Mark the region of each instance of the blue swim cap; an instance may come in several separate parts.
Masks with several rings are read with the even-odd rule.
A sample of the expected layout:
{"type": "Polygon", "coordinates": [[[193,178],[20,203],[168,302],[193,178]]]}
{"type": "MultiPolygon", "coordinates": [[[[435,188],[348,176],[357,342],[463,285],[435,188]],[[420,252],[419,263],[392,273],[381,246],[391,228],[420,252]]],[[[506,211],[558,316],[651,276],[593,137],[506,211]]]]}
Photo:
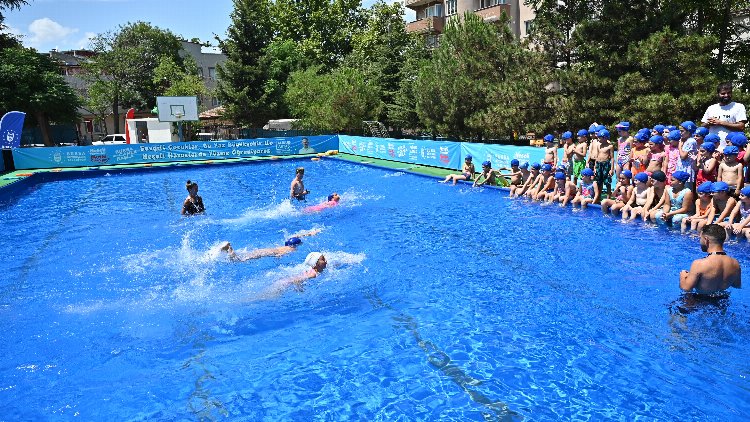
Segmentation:
{"type": "Polygon", "coordinates": [[[334,194],[329,194],[327,198],[329,198],[326,200],[330,201],[333,201],[334,197],[334,194]]]}
{"type": "Polygon", "coordinates": [[[674,130],[678,130],[678,127],[674,125],[667,125],[665,128],[665,129],[670,131],[674,130]]]}
{"type": "Polygon", "coordinates": [[[637,174],[634,177],[636,181],[637,181],[645,183],[648,182],[648,174],[644,173],[646,172],[642,172],[637,174]]]}
{"type": "Polygon", "coordinates": [[[655,125],[652,130],[658,132],[656,133],[662,134],[664,131],[665,127],[664,125],[658,124],[659,125],[655,125]]]}
{"type": "Polygon", "coordinates": [[[739,148],[735,146],[731,145],[733,146],[728,146],[724,148],[723,154],[726,155],[738,155],[739,153],[739,148]]]}
{"type": "Polygon", "coordinates": [[[659,170],[652,172],[651,177],[653,179],[660,182],[664,182],[668,179],[665,173],[659,170]]]}
{"type": "Polygon", "coordinates": [[[589,132],[585,129],[581,129],[577,132],[577,136],[579,137],[583,137],[587,136],[589,132]]]}
{"type": "Polygon", "coordinates": [[[549,164],[545,164],[541,167],[542,171],[552,171],[552,166],[549,164]]]}
{"type": "Polygon", "coordinates": [[[511,166],[519,166],[519,160],[515,159],[512,159],[510,163],[511,166]]]}
{"type": "Polygon", "coordinates": [[[565,180],[566,178],[566,177],[565,173],[561,172],[556,172],[554,175],[555,180],[565,180]]]}
{"type": "Polygon", "coordinates": [[[625,176],[628,179],[632,179],[632,172],[629,170],[623,170],[621,173],[621,175],[625,176]]]}
{"type": "Polygon", "coordinates": [[[704,137],[704,143],[709,142],[711,142],[715,144],[719,144],[722,142],[721,141],[720,137],[716,134],[709,134],[704,137]]]}
{"type": "Polygon", "coordinates": [[[655,135],[651,137],[650,136],[649,141],[655,144],[659,144],[660,145],[664,143],[664,138],[660,135],[655,135]]]}
{"type": "Polygon", "coordinates": [[[725,182],[722,181],[718,182],[713,182],[711,186],[711,191],[715,193],[724,191],[725,192],[729,191],[729,185],[725,182]]]}
{"type": "Polygon", "coordinates": [[[714,152],[716,148],[716,145],[712,142],[708,142],[704,141],[701,145],[700,148],[703,149],[708,152],[714,152]]]}
{"type": "Polygon", "coordinates": [[[650,131],[648,130],[645,131],[641,130],[636,134],[634,138],[636,141],[644,143],[647,142],[650,136],[650,131]]]}
{"type": "Polygon", "coordinates": [[[594,174],[593,170],[587,167],[582,170],[581,173],[582,176],[594,176],[594,174]]]}
{"type": "Polygon", "coordinates": [[[482,166],[485,167],[491,167],[491,163],[490,161],[486,161],[482,163],[482,166]]]}
{"type": "Polygon", "coordinates": [[[711,193],[712,189],[712,182],[708,181],[707,181],[698,186],[697,189],[696,189],[698,193],[711,193]]]}
{"type": "Polygon", "coordinates": [[[679,141],[681,138],[681,133],[678,131],[680,130],[673,130],[669,132],[668,136],[667,136],[670,141],[679,141]]]}
{"type": "Polygon", "coordinates": [[[565,131],[561,136],[562,139],[572,139],[573,135],[572,136],[572,132],[568,131],[565,131]]]}
{"type": "Polygon", "coordinates": [[[465,157],[465,160],[469,160],[469,161],[473,159],[473,157],[472,156],[467,154],[465,157]]]}
{"type": "Polygon", "coordinates": [[[594,123],[595,124],[590,125],[590,126],[588,129],[588,134],[591,135],[596,133],[598,125],[594,123]]]}
{"type": "Polygon", "coordinates": [[[602,130],[598,131],[598,136],[604,138],[610,138],[610,132],[606,129],[600,129],[602,130]]]}
{"type": "Polygon", "coordinates": [[[623,121],[621,122],[615,126],[617,130],[628,131],[630,130],[630,123],[626,121],[623,121]]]}
{"type": "Polygon", "coordinates": [[[747,197],[750,196],[750,186],[747,186],[742,189],[741,188],[740,194],[747,197]]]}
{"type": "Polygon", "coordinates": [[[534,163],[533,165],[532,163],[532,168],[535,169],[539,169],[541,168],[541,164],[539,163],[534,163]]]}
{"type": "Polygon", "coordinates": [[[543,139],[544,139],[545,142],[553,142],[554,140],[554,136],[550,134],[546,134],[548,135],[545,135],[543,139]]]}
{"type": "Polygon", "coordinates": [[[529,163],[527,162],[525,162],[521,165],[520,166],[521,168],[528,169],[529,165],[529,163]]]}
{"type": "Polygon", "coordinates": [[[676,172],[672,173],[672,178],[680,181],[684,183],[690,179],[690,174],[684,171],[674,171],[676,172]]]}
{"type": "Polygon", "coordinates": [[[301,239],[298,237],[292,237],[285,241],[285,246],[296,246],[302,243],[301,239]]]}
{"type": "MultiPolygon", "coordinates": [[[[730,141],[734,145],[738,147],[743,148],[747,145],[748,140],[745,134],[741,132],[734,132],[734,134],[730,141]]],[[[727,139],[729,139],[729,136],[727,136],[727,139]]]]}
{"type": "Polygon", "coordinates": [[[704,137],[708,135],[709,134],[709,130],[707,128],[703,127],[699,127],[695,129],[694,135],[696,135],[704,137]]]}
{"type": "Polygon", "coordinates": [[[683,128],[691,134],[691,135],[695,133],[697,126],[694,122],[690,121],[684,121],[679,125],[683,128]]]}
{"type": "Polygon", "coordinates": [[[596,131],[597,133],[603,130],[606,130],[606,126],[600,124],[596,126],[596,131]]]}

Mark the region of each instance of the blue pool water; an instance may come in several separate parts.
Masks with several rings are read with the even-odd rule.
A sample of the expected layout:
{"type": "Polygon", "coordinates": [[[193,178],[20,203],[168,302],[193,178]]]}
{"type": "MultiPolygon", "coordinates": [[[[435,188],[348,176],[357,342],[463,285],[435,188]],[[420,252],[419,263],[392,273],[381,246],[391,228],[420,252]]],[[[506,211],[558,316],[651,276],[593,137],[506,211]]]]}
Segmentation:
{"type": "MultiPolygon", "coordinates": [[[[750,419],[749,380],[750,300],[746,290],[734,291],[728,303],[679,312],[678,272],[701,254],[696,239],[640,224],[623,224],[594,210],[584,212],[511,200],[497,190],[441,185],[433,179],[331,160],[200,167],[104,175],[100,177],[42,183],[0,209],[2,261],[0,291],[0,403],[3,420],[404,420],[746,420],[750,419]],[[233,264],[210,249],[225,239],[241,250],[279,245],[291,232],[322,228],[291,255],[233,264]],[[300,291],[290,290],[275,298],[263,294],[274,281],[299,273],[307,252],[324,250],[331,267],[300,291]],[[340,206],[309,215],[285,200],[296,165],[305,164],[310,206],[336,190],[343,196],[340,206]],[[197,180],[208,211],[207,216],[180,218],[185,179],[197,180]]],[[[727,245],[748,271],[748,244],[727,245]]]]}

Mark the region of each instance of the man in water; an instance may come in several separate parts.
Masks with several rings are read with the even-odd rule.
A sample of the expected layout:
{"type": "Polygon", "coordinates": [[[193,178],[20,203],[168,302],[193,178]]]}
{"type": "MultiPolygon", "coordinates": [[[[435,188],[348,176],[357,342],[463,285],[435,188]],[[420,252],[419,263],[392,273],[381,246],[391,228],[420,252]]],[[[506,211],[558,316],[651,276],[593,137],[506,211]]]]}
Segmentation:
{"type": "Polygon", "coordinates": [[[304,201],[306,199],[306,195],[310,193],[309,190],[305,189],[303,181],[304,173],[304,168],[299,166],[296,170],[295,177],[291,183],[290,192],[290,199],[296,199],[300,201],[304,201]]]}
{"type": "Polygon", "coordinates": [[[709,297],[721,296],[730,287],[741,288],[741,268],[737,260],[728,256],[723,249],[723,245],[726,238],[726,230],[718,224],[707,224],[702,230],[700,238],[701,251],[709,253],[706,257],[693,261],[689,271],[683,270],[680,274],[680,289],[709,297]]]}

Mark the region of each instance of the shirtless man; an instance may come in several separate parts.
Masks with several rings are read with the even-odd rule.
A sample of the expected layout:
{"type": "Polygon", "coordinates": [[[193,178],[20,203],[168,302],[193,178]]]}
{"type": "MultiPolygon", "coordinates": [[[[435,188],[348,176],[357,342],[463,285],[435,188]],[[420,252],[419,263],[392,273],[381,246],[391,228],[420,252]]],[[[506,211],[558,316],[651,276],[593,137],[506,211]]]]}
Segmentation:
{"type": "Polygon", "coordinates": [[[290,192],[290,199],[296,199],[300,201],[305,201],[306,195],[310,193],[310,191],[305,189],[303,181],[304,173],[304,167],[300,167],[296,169],[295,177],[291,183],[290,192]]]}
{"type": "MultiPolygon", "coordinates": [[[[615,162],[614,147],[610,140],[610,134],[608,130],[604,129],[598,132],[600,143],[597,151],[595,169],[595,179],[601,190],[606,190],[607,197],[610,197],[612,193],[612,177],[616,163],[615,162]]],[[[596,198],[594,203],[599,203],[601,198],[596,198]]]]}
{"type": "Polygon", "coordinates": [[[730,287],[741,288],[741,268],[737,260],[728,256],[723,249],[723,245],[726,238],[726,232],[724,228],[716,224],[707,224],[702,230],[700,238],[701,251],[709,253],[706,257],[693,261],[689,271],[685,270],[681,271],[679,285],[682,290],[700,295],[714,295],[723,293],[730,287]]]}
{"type": "Polygon", "coordinates": [[[582,129],[577,132],[577,142],[575,146],[572,158],[572,165],[571,163],[573,180],[576,185],[581,176],[581,172],[586,166],[586,155],[588,148],[587,138],[588,130],[582,129]]]}

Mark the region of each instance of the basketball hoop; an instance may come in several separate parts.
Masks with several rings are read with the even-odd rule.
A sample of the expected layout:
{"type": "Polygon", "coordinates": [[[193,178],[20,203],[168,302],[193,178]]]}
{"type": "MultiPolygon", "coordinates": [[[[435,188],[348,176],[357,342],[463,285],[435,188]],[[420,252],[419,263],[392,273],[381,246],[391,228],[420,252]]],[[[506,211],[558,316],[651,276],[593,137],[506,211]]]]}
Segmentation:
{"type": "Polygon", "coordinates": [[[184,116],[184,113],[182,112],[177,112],[173,115],[177,118],[176,119],[181,121],[184,116]]]}

